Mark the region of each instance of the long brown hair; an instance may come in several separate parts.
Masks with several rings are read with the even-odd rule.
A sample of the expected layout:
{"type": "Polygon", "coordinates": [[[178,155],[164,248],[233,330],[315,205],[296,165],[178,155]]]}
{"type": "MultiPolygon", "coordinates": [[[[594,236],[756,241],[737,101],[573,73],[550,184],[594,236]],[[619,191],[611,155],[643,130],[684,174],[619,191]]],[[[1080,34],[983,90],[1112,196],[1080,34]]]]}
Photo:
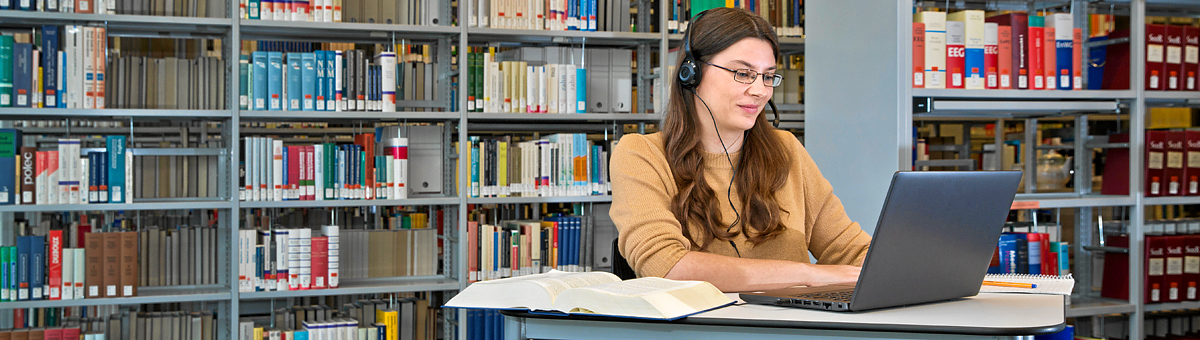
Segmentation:
{"type": "MultiPolygon", "coordinates": [[[[670,97],[662,123],[667,159],[674,177],[678,193],[671,202],[671,211],[682,226],[683,235],[697,248],[704,249],[713,239],[728,240],[736,235],[729,226],[721,225],[721,212],[713,207],[718,202],[714,191],[704,176],[703,152],[698,130],[701,126],[694,108],[694,94],[679,83],[677,74],[673,74],[670,86],[670,97]],[[698,227],[699,235],[694,235],[689,225],[694,224],[698,227]]],[[[777,151],[785,149],[763,114],[759,114],[753,127],[746,132],[733,181],[742,204],[738,209],[741,219],[741,232],[754,245],[778,236],[786,227],[782,224],[781,207],[773,192],[787,181],[791,163],[791,155],[777,151]]],[[[706,12],[689,26],[692,53],[701,61],[706,61],[713,55],[746,38],[762,39],[770,43],[777,61],[780,57],[777,38],[769,24],[759,16],[745,10],[728,8],[714,8],[706,12]]],[[[685,58],[681,49],[676,67],[677,71],[685,58]]],[[[698,62],[698,70],[708,66],[698,62]]],[[[712,183],[722,187],[726,183],[712,183]]]]}

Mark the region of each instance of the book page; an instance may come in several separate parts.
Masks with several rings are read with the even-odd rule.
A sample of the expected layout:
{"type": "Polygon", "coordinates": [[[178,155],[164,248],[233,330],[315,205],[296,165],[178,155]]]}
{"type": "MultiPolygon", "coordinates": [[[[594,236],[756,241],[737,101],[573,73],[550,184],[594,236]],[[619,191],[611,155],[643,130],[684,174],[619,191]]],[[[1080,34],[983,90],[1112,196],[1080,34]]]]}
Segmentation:
{"type": "Polygon", "coordinates": [[[534,283],[544,288],[550,295],[552,300],[565,290],[573,288],[589,286],[607,283],[620,282],[620,279],[611,273],[603,272],[571,273],[554,270],[547,274],[561,273],[561,275],[555,275],[528,279],[529,282],[534,283]]]}
{"type": "Polygon", "coordinates": [[[618,277],[610,273],[604,272],[597,272],[575,273],[552,270],[546,273],[473,283],[446,303],[444,307],[549,310],[553,309],[553,302],[560,293],[571,288],[621,281],[618,277]]]}
{"type": "Polygon", "coordinates": [[[984,277],[985,282],[980,291],[982,293],[1014,293],[1071,295],[1075,282],[1071,274],[1063,276],[1028,274],[988,274],[984,277]],[[1001,286],[989,285],[989,281],[994,282],[1024,284],[1035,284],[1036,288],[1001,286]]]}
{"type": "Polygon", "coordinates": [[[654,277],[647,277],[619,282],[602,284],[571,289],[559,295],[553,304],[556,310],[572,313],[582,313],[657,319],[674,319],[734,302],[710,283],[702,281],[677,281],[654,277]]]}

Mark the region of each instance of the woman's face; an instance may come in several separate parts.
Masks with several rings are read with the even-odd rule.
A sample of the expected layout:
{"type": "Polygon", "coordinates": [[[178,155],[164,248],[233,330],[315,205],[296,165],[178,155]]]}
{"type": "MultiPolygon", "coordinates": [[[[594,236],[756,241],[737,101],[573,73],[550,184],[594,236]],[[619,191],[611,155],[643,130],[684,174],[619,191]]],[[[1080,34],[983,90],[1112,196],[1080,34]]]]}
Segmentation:
{"type": "Polygon", "coordinates": [[[697,88],[697,93],[705,102],[696,101],[696,111],[702,124],[711,129],[712,119],[716,121],[716,127],[722,135],[742,132],[753,127],[757,117],[773,94],[773,88],[764,84],[762,74],[774,74],[776,70],[776,61],[773,50],[767,40],[756,38],[745,38],[714,55],[706,62],[700,62],[697,66],[702,69],[701,83],[697,88]],[[728,71],[750,70],[758,74],[749,85],[735,80],[735,72],[728,71]],[[707,117],[710,108],[713,118],[707,117]]]}

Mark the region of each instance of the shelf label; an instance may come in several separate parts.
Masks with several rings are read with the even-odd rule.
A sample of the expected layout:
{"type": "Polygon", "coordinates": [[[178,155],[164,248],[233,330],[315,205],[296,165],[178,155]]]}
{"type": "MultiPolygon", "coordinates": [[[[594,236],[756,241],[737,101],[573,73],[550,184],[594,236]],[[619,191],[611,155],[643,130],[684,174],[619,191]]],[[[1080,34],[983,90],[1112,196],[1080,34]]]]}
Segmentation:
{"type": "Polygon", "coordinates": [[[1039,209],[1040,205],[1040,201],[1014,201],[1011,206],[1011,210],[1039,209]]]}

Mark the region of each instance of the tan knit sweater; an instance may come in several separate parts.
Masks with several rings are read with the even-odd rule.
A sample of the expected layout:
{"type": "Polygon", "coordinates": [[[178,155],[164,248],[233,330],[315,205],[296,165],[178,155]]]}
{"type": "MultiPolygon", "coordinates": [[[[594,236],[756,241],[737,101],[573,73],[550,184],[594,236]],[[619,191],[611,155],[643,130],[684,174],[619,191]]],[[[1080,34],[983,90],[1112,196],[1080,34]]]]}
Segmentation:
{"type": "MultiPolygon", "coordinates": [[[[663,134],[655,133],[647,135],[626,135],[621,138],[610,162],[613,199],[610,215],[619,232],[619,249],[638,275],[664,277],[687,252],[695,250],[681,232],[681,226],[669,209],[671,200],[678,192],[665,155],[663,134]]],[[[743,258],[788,260],[808,263],[810,250],[820,264],[862,264],[871,238],[855,223],[850,220],[828,181],[822,177],[815,163],[797,139],[786,131],[776,131],[787,151],[794,155],[789,179],[776,193],[782,209],[791,213],[783,215],[783,223],[789,228],[776,238],[753,247],[740,232],[733,240],[743,258]]],[[[723,225],[731,224],[735,217],[725,193],[732,171],[726,155],[704,152],[705,177],[719,200],[711,205],[721,212],[723,225]]],[[[714,242],[704,251],[715,254],[737,256],[728,242],[714,242]]],[[[740,207],[736,186],[733,190],[734,205],[740,207]]],[[[736,163],[739,153],[731,153],[732,160],[736,163]]],[[[696,236],[700,229],[693,229],[696,236]]]]}

